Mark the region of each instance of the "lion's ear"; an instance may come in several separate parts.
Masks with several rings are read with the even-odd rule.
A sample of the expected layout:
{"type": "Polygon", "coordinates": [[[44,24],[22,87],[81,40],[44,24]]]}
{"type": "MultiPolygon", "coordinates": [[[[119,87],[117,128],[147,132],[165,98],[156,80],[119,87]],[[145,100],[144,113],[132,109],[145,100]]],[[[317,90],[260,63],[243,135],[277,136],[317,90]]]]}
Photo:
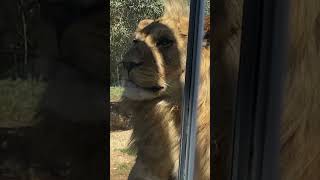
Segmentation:
{"type": "Polygon", "coordinates": [[[204,25],[204,33],[203,46],[210,46],[210,16],[206,16],[205,18],[204,25]]]}
{"type": "Polygon", "coordinates": [[[138,29],[143,29],[147,26],[153,22],[155,21],[151,19],[143,19],[145,20],[141,20],[138,25],[138,29]]]}

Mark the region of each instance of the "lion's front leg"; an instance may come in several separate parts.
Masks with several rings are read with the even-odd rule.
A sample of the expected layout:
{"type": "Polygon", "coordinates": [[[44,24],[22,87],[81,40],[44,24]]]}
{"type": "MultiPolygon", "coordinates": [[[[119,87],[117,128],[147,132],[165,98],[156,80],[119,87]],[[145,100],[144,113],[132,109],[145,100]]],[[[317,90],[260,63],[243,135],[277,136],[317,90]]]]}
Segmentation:
{"type": "Polygon", "coordinates": [[[134,165],[130,172],[128,179],[129,180],[167,180],[171,179],[171,173],[172,169],[171,166],[164,162],[167,160],[163,159],[158,161],[153,159],[152,161],[145,161],[141,158],[138,156],[134,165]]]}
{"type": "Polygon", "coordinates": [[[152,174],[152,170],[146,165],[143,162],[140,158],[137,158],[135,163],[133,167],[130,172],[128,179],[129,180],[161,180],[157,177],[156,177],[152,174]]]}

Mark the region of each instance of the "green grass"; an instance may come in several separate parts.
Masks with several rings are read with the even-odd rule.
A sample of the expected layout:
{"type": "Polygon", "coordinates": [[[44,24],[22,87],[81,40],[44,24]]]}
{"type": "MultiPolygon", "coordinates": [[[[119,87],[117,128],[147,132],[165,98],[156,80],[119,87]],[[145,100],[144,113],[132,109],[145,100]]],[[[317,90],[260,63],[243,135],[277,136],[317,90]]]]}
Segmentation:
{"type": "Polygon", "coordinates": [[[21,79],[15,80],[7,79],[5,80],[0,80],[0,122],[2,126],[7,126],[26,125],[35,121],[34,117],[38,110],[38,104],[46,85],[44,82],[29,79],[25,80],[19,80],[21,79]]]}
{"type": "Polygon", "coordinates": [[[135,156],[136,155],[136,151],[132,149],[128,148],[125,148],[121,149],[115,149],[123,153],[131,156],[135,156]]]}
{"type": "Polygon", "coordinates": [[[111,102],[116,101],[118,101],[121,97],[124,89],[122,87],[118,87],[114,86],[116,87],[110,87],[110,100],[111,102]]]}
{"type": "Polygon", "coordinates": [[[126,173],[131,170],[130,169],[129,165],[125,163],[120,163],[122,164],[119,164],[117,168],[119,172],[119,173],[123,174],[127,174],[126,173]]]}

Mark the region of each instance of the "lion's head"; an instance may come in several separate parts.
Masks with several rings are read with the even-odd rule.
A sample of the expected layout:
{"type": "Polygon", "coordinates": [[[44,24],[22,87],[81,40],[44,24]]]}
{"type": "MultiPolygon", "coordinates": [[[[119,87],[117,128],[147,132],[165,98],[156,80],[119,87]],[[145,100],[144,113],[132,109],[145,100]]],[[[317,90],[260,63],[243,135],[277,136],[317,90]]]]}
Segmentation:
{"type": "MultiPolygon", "coordinates": [[[[124,65],[123,78],[123,82],[125,89],[124,96],[132,100],[148,100],[160,97],[166,97],[174,101],[180,99],[180,96],[176,96],[177,94],[181,94],[184,81],[186,60],[188,33],[188,16],[181,16],[179,17],[167,15],[155,20],[147,19],[140,21],[136,30],[133,36],[133,41],[131,46],[125,55],[122,64],[124,65]]],[[[210,26],[208,22],[206,22],[208,28],[210,26]]],[[[209,51],[208,47],[205,48],[209,51]]]]}

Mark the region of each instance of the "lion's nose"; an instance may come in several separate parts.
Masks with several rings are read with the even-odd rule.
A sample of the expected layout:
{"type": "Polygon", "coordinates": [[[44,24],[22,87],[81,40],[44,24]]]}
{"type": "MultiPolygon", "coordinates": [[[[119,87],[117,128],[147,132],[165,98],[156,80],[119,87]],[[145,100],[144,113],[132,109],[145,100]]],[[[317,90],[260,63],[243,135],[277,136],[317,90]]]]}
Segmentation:
{"type": "Polygon", "coordinates": [[[124,68],[129,72],[134,68],[139,66],[143,64],[142,63],[130,62],[123,62],[124,68]]]}

